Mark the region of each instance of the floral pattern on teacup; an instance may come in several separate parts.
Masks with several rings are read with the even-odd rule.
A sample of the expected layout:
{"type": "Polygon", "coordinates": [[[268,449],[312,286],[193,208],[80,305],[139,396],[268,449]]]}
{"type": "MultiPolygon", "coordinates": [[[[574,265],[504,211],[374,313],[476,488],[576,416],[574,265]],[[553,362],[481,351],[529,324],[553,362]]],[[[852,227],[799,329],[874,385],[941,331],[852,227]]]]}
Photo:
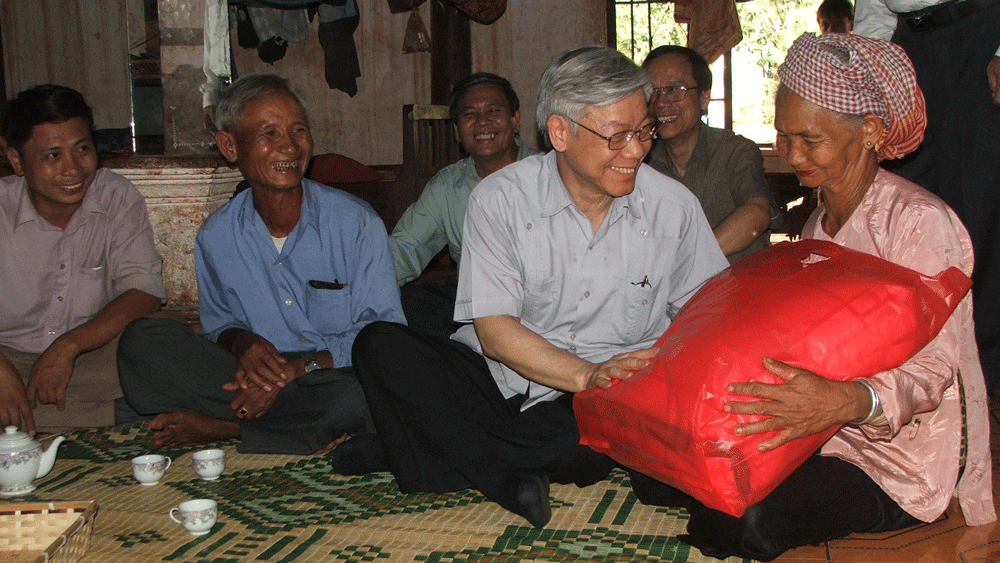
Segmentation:
{"type": "Polygon", "coordinates": [[[185,523],[199,526],[207,524],[216,520],[217,518],[217,507],[213,507],[208,509],[196,511],[181,511],[181,518],[185,523]]]}
{"type": "Polygon", "coordinates": [[[205,460],[193,460],[193,464],[195,471],[207,471],[213,469],[217,469],[224,468],[225,459],[222,457],[205,460]]]}
{"type": "Polygon", "coordinates": [[[156,473],[165,471],[167,466],[167,461],[165,460],[156,462],[140,463],[133,462],[133,467],[139,470],[152,473],[156,473]]]}

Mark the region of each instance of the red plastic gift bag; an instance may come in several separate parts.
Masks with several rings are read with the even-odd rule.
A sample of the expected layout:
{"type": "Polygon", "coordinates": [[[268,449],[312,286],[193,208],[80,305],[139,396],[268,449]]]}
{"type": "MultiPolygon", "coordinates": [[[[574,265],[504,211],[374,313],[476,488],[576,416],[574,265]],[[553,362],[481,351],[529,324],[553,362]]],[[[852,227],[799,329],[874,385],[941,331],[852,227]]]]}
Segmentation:
{"type": "Polygon", "coordinates": [[[782,382],[762,366],[764,355],[839,381],[868,376],[899,366],[931,342],[971,285],[971,280],[955,267],[932,278],[880,258],[823,241],[806,240],[792,243],[781,243],[747,257],[708,281],[680,312],[656,345],[662,347],[652,365],[605,390],[593,389],[575,395],[574,405],[583,443],[623,464],[686,492],[709,507],[737,516],[767,495],[836,432],[836,428],[791,442],[769,452],[758,452],[756,446],[774,433],[738,437],[733,432],[734,425],[761,419],[755,415],[731,415],[722,410],[724,403],[738,398],[725,390],[728,383],[740,381],[782,382]]]}

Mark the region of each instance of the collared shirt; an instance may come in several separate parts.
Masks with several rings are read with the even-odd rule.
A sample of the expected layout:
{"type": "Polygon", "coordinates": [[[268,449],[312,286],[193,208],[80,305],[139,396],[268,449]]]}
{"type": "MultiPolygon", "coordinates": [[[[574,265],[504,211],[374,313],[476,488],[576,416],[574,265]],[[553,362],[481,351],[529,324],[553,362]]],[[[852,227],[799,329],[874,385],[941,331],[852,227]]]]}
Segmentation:
{"type": "Polygon", "coordinates": [[[154,246],[153,234],[143,197],[127,179],[105,169],[99,169],[82,202],[64,230],[54,226],[40,216],[29,198],[24,177],[10,176],[0,179],[0,276],[4,286],[0,294],[0,344],[28,353],[41,353],[58,337],[91,319],[112,300],[129,289],[136,289],[161,299],[166,298],[161,273],[162,261],[154,246]]]}
{"type": "MultiPolygon", "coordinates": [[[[678,172],[668,154],[666,145],[661,139],[655,142],[647,161],[654,168],[683,183],[698,199],[712,228],[716,228],[738,207],[755,197],[765,197],[768,201],[772,229],[780,226],[780,218],[774,198],[765,180],[763,158],[760,150],[754,142],[727,130],[709,127],[699,122],[700,136],[682,177],[678,172]]],[[[734,263],[740,259],[769,245],[769,232],[765,230],[749,247],[728,257],[729,263],[734,263]]]]}
{"type": "Polygon", "coordinates": [[[279,253],[262,218],[253,207],[252,190],[245,190],[210,216],[198,232],[195,253],[199,295],[200,319],[205,336],[214,342],[225,329],[240,328],[266,338],[282,353],[328,350],[333,357],[335,367],[351,366],[351,347],[359,329],[376,320],[405,323],[388,248],[385,226],[368,204],[344,192],[304,179],[301,217],[279,253]]]}
{"type": "MultiPolygon", "coordinates": [[[[574,203],[558,172],[555,151],[513,163],[483,180],[471,194],[465,224],[465,254],[460,270],[455,319],[460,322],[493,315],[510,315],[557,347],[591,362],[602,362],[619,353],[648,348],[662,335],[679,309],[706,280],[728,266],[695,197],[679,183],[645,165],[640,165],[633,193],[615,199],[598,231],[574,203]]],[[[487,358],[493,377],[504,396],[528,395],[523,410],[541,401],[556,399],[562,392],[525,379],[505,365],[487,358]]],[[[481,352],[481,347],[471,324],[461,328],[454,338],[481,352]]]]}
{"type": "MultiPolygon", "coordinates": [[[[418,277],[438,252],[447,245],[451,256],[458,265],[462,251],[462,230],[469,194],[481,179],[470,156],[444,168],[430,180],[417,201],[406,210],[395,227],[389,239],[389,244],[395,266],[398,284],[402,285],[418,277]]],[[[518,136],[514,138],[518,149],[518,160],[540,152],[525,145],[518,136]]]]}
{"type": "MultiPolygon", "coordinates": [[[[866,37],[887,40],[891,39],[896,28],[898,21],[896,14],[912,12],[945,3],[951,0],[857,0],[855,6],[855,24],[854,33],[866,37]]],[[[1000,47],[998,47],[995,56],[1000,56],[1000,47]]]]}
{"type": "MultiPolygon", "coordinates": [[[[821,454],[839,457],[861,468],[908,513],[928,523],[943,514],[952,496],[958,496],[967,524],[980,525],[996,520],[992,494],[992,477],[986,391],[974,336],[971,293],[962,300],[937,337],[920,352],[898,368],[879,373],[868,379],[878,394],[889,426],[844,426],[821,448],[821,454]],[[962,479],[958,481],[962,428],[960,384],[964,392],[967,415],[968,456],[962,479]]],[[[846,224],[831,238],[821,229],[825,208],[821,203],[804,226],[802,237],[832,241],[849,248],[872,254],[932,277],[953,265],[970,276],[973,268],[973,251],[970,238],[956,214],[938,197],[894,174],[881,170],[846,224]]]]}

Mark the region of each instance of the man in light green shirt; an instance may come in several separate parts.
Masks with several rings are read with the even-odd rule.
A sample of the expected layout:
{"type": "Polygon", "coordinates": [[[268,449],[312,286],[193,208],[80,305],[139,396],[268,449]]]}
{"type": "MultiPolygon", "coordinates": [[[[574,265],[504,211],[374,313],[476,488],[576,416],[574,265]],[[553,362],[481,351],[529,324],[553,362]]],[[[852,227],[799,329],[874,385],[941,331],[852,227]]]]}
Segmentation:
{"type": "Polygon", "coordinates": [[[404,312],[411,327],[445,336],[451,333],[455,293],[455,283],[425,283],[404,285],[418,277],[433,258],[447,245],[452,258],[458,263],[461,257],[463,224],[469,195],[481,179],[511,163],[539,152],[525,145],[518,136],[520,125],[519,100],[509,81],[492,73],[474,73],[456,84],[451,93],[449,111],[453,124],[455,135],[469,156],[443,169],[429,181],[418,200],[406,210],[390,236],[389,243],[401,292],[404,312]]]}

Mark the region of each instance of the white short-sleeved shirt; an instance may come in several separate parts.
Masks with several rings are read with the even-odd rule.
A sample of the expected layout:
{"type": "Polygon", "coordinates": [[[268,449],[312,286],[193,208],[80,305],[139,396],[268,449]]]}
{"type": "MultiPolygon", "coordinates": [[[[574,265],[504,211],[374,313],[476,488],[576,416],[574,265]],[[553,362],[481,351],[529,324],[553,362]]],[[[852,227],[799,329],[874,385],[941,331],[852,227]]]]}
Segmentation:
{"type": "MultiPolygon", "coordinates": [[[[886,40],[890,40],[896,28],[898,21],[896,14],[913,12],[945,3],[949,0],[857,0],[855,7],[855,24],[854,33],[866,37],[886,40]]],[[[1000,48],[998,48],[994,56],[1000,56],[1000,48]]]]}
{"type": "MultiPolygon", "coordinates": [[[[696,197],[680,183],[643,164],[639,168],[633,193],[616,199],[595,234],[589,219],[578,209],[558,174],[555,151],[511,164],[483,180],[471,193],[464,226],[464,245],[454,320],[462,322],[493,315],[510,315],[554,345],[590,362],[602,362],[619,353],[651,347],[663,333],[678,310],[705,281],[728,266],[696,197]]],[[[487,358],[493,377],[504,396],[529,395],[522,408],[560,396],[562,392],[525,379],[506,366],[487,358]]],[[[461,328],[453,337],[481,352],[481,346],[471,324],[461,328]]]]}

